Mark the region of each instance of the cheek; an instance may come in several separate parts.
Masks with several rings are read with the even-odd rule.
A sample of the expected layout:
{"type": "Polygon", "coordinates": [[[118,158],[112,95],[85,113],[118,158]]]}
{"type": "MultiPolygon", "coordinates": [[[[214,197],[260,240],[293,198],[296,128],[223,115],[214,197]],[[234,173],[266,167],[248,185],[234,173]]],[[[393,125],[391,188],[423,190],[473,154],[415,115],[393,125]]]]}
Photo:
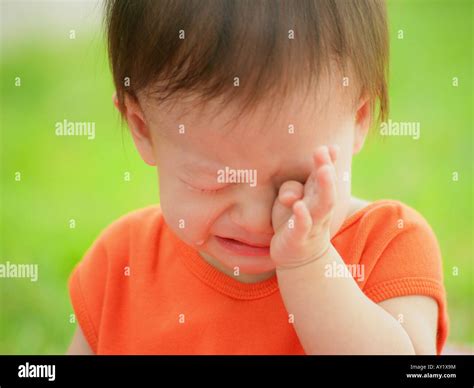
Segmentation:
{"type": "Polygon", "coordinates": [[[217,199],[212,197],[212,194],[208,194],[202,195],[198,193],[194,193],[189,189],[180,187],[179,185],[170,185],[163,182],[160,188],[160,204],[164,218],[167,224],[180,239],[191,245],[196,246],[196,243],[207,238],[208,232],[221,212],[222,207],[217,199]]]}

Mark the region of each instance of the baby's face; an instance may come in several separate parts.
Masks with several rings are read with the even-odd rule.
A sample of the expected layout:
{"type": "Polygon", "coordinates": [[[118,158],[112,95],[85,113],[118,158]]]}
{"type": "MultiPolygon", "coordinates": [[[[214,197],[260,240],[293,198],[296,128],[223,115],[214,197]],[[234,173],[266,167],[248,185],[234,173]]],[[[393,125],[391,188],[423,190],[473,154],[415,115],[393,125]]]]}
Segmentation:
{"type": "Polygon", "coordinates": [[[313,169],[312,154],[319,145],[337,144],[341,149],[336,165],[338,198],[331,223],[331,236],[337,231],[347,215],[351,196],[350,183],[352,155],[361,147],[367,128],[367,120],[368,104],[355,106],[342,89],[335,90],[318,93],[321,97],[293,95],[275,112],[270,101],[232,122],[236,111],[230,108],[218,108],[212,103],[203,110],[193,109],[182,101],[164,107],[150,101],[140,100],[145,129],[150,135],[150,144],[146,146],[146,135],[141,139],[134,138],[140,152],[148,163],[157,165],[160,184],[160,203],[166,223],[181,239],[199,251],[202,257],[223,271],[233,275],[238,266],[238,273],[265,278],[275,269],[268,250],[274,231],[272,224],[272,211],[280,186],[286,181],[293,180],[304,183],[313,169]],[[224,239],[234,239],[248,244],[241,244],[224,239]]]}

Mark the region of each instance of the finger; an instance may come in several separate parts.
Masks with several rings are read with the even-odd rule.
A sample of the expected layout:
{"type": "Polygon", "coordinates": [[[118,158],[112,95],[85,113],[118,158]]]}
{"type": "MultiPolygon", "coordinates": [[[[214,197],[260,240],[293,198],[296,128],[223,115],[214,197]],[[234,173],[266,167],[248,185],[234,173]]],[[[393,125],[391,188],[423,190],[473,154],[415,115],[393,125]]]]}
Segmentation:
{"type": "Polygon", "coordinates": [[[315,195],[305,195],[304,200],[314,222],[318,222],[325,217],[331,211],[335,198],[335,170],[333,164],[327,164],[317,170],[314,177],[314,181],[313,185],[317,187],[315,195]]]}
{"type": "Polygon", "coordinates": [[[331,211],[334,205],[336,196],[335,175],[334,167],[331,165],[326,165],[317,170],[317,181],[319,189],[318,192],[317,204],[316,205],[311,213],[315,220],[315,221],[319,221],[326,218],[326,217],[331,211]]]}
{"type": "Polygon", "coordinates": [[[326,164],[330,164],[331,162],[331,158],[329,154],[329,150],[327,146],[322,146],[318,147],[313,156],[314,164],[315,164],[315,168],[318,169],[326,164]]]}
{"type": "Polygon", "coordinates": [[[292,211],[291,206],[287,206],[283,205],[278,199],[274,201],[274,205],[272,209],[272,226],[275,231],[279,229],[282,225],[288,221],[288,220],[292,215],[292,211]]]}
{"type": "Polygon", "coordinates": [[[304,186],[300,182],[294,181],[286,181],[280,186],[278,197],[281,204],[287,207],[291,207],[295,201],[301,199],[304,193],[304,186]]]}
{"type": "Polygon", "coordinates": [[[304,190],[304,198],[310,211],[316,206],[318,193],[320,189],[318,186],[317,173],[322,167],[327,165],[331,165],[331,158],[329,154],[328,146],[324,145],[317,148],[313,155],[313,161],[315,166],[312,172],[305,185],[304,190]]]}
{"type": "Polygon", "coordinates": [[[329,153],[331,160],[333,164],[335,163],[338,157],[340,151],[340,147],[336,144],[334,144],[329,146],[329,153]]]}
{"type": "Polygon", "coordinates": [[[329,155],[328,146],[319,146],[313,154],[313,160],[314,166],[313,170],[305,184],[304,189],[304,197],[308,202],[308,206],[312,201],[309,199],[316,195],[317,195],[317,190],[316,173],[318,169],[327,164],[331,164],[331,160],[329,155]]]}
{"type": "Polygon", "coordinates": [[[308,235],[311,230],[313,224],[311,215],[304,201],[300,200],[293,205],[293,214],[294,224],[292,237],[298,240],[303,239],[308,235]]]}

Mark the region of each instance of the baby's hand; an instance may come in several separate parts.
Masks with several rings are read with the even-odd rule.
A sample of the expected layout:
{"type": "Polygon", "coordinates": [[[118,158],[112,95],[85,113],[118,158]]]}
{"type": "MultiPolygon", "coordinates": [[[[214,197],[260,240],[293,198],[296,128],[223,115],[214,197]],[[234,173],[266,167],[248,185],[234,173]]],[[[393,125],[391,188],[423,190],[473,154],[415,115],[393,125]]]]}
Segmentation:
{"type": "Polygon", "coordinates": [[[334,164],[339,150],[338,146],[321,146],[315,152],[313,158],[315,167],[304,186],[299,182],[293,181],[286,181],[280,188],[279,193],[272,210],[272,221],[275,232],[270,245],[270,254],[278,269],[294,268],[315,260],[323,256],[330,246],[330,223],[333,209],[336,199],[336,173],[334,164]]]}

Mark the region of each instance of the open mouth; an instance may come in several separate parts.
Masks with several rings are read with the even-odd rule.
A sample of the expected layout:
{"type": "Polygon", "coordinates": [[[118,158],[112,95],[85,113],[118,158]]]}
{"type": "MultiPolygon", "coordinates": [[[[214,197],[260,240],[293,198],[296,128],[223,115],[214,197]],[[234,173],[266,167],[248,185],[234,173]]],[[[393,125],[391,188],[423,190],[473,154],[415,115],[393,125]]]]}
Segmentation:
{"type": "Polygon", "coordinates": [[[268,246],[248,244],[239,240],[217,236],[215,236],[220,245],[227,250],[235,254],[245,256],[269,256],[270,251],[270,247],[268,246]]]}

